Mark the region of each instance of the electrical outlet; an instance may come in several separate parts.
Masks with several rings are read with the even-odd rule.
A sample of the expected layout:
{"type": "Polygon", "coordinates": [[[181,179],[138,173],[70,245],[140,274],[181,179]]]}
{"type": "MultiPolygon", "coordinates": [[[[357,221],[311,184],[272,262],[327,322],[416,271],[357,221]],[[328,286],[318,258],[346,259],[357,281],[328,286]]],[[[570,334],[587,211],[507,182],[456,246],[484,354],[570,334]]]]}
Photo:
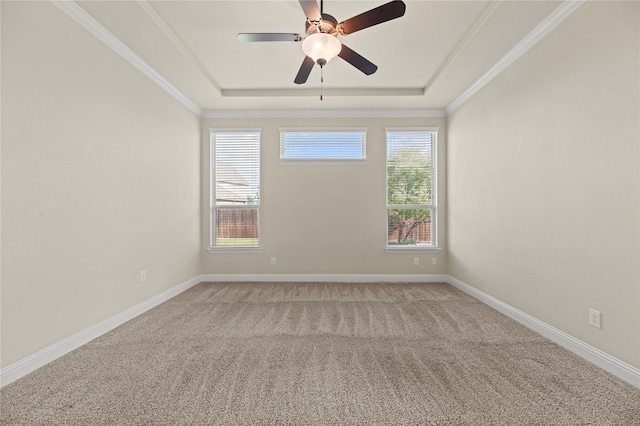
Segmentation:
{"type": "Polygon", "coordinates": [[[142,270],[144,271],[140,271],[139,275],[139,279],[140,283],[142,283],[146,281],[146,271],[142,270]]]}
{"type": "Polygon", "coordinates": [[[270,262],[272,266],[273,265],[276,265],[276,257],[272,257],[270,262]]]}
{"type": "Polygon", "coordinates": [[[414,257],[413,261],[413,265],[418,266],[419,264],[419,259],[418,257],[414,257]]]}
{"type": "Polygon", "coordinates": [[[435,258],[432,258],[432,265],[437,265],[437,258],[433,257],[435,258]]]}
{"type": "Polygon", "coordinates": [[[601,312],[598,311],[593,309],[589,309],[589,324],[597,328],[601,328],[601,312]]]}

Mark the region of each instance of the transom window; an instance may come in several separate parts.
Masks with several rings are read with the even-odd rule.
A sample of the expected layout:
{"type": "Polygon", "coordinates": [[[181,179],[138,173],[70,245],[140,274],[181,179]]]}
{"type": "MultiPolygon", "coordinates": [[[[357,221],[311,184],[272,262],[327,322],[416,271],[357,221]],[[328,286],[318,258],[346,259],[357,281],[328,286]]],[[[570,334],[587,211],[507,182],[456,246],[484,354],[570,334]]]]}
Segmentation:
{"type": "Polygon", "coordinates": [[[436,230],[436,207],[435,203],[436,177],[436,147],[437,129],[387,129],[386,136],[387,142],[386,157],[387,179],[387,248],[398,249],[425,249],[437,247],[436,230]]]}
{"type": "Polygon", "coordinates": [[[256,129],[240,130],[210,129],[211,168],[211,223],[210,249],[259,248],[260,174],[260,141],[261,131],[256,129]]]}
{"type": "Polygon", "coordinates": [[[280,161],[334,161],[338,162],[345,161],[364,161],[366,157],[366,129],[353,129],[332,129],[328,130],[308,129],[280,129],[280,161]]]}

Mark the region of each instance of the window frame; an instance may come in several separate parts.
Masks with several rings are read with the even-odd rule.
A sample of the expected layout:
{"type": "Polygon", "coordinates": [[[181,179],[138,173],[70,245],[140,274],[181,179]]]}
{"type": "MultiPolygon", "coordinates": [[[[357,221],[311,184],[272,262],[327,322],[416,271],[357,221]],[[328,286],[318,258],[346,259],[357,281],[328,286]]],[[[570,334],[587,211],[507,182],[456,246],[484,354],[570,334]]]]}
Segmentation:
{"type": "Polygon", "coordinates": [[[438,182],[438,127],[386,127],[385,132],[385,213],[386,218],[385,241],[385,251],[390,253],[397,252],[440,252],[438,234],[438,207],[437,209],[438,190],[437,186],[438,182]],[[395,133],[431,133],[433,140],[431,146],[432,154],[431,191],[431,203],[427,204],[389,204],[388,148],[389,142],[389,135],[395,133]],[[389,245],[389,233],[388,218],[390,209],[431,209],[431,230],[431,244],[427,245],[389,245]]]}
{"type": "Polygon", "coordinates": [[[260,224],[261,208],[261,194],[260,190],[261,182],[261,154],[262,132],[262,128],[210,128],[209,154],[210,156],[209,169],[210,173],[209,180],[209,194],[210,198],[209,209],[209,244],[207,250],[209,253],[232,252],[236,253],[241,252],[254,252],[261,251],[261,228],[260,224]],[[258,200],[256,204],[222,204],[218,205],[216,202],[216,180],[215,167],[216,163],[215,152],[215,135],[222,133],[252,134],[257,135],[258,148],[258,200]],[[254,209],[257,210],[257,245],[216,245],[216,213],[218,209],[223,210],[237,209],[244,210],[254,209]]]}
{"type": "Polygon", "coordinates": [[[357,127],[328,127],[326,128],[279,128],[280,139],[279,148],[280,150],[278,163],[282,165],[363,165],[367,164],[366,149],[366,140],[367,128],[357,127]],[[284,135],[287,133],[304,134],[331,134],[352,133],[361,135],[361,158],[325,158],[321,157],[307,158],[288,158],[284,157],[284,135]]]}

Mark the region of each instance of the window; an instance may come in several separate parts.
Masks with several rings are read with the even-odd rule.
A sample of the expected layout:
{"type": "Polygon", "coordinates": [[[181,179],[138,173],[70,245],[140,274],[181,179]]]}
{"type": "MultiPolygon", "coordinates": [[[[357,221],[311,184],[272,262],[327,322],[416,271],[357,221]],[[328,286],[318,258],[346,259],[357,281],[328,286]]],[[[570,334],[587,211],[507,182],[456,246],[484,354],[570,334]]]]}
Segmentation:
{"type": "Polygon", "coordinates": [[[260,130],[238,130],[210,129],[211,171],[211,187],[210,249],[259,248],[260,166],[260,130]]]}
{"type": "Polygon", "coordinates": [[[364,162],[366,155],[366,129],[339,129],[325,130],[303,129],[280,129],[280,161],[311,161],[364,162]]]}
{"type": "Polygon", "coordinates": [[[387,158],[386,162],[387,174],[387,248],[394,249],[422,249],[435,248],[437,244],[435,223],[436,219],[435,195],[436,185],[436,145],[437,129],[387,129],[387,158]]]}

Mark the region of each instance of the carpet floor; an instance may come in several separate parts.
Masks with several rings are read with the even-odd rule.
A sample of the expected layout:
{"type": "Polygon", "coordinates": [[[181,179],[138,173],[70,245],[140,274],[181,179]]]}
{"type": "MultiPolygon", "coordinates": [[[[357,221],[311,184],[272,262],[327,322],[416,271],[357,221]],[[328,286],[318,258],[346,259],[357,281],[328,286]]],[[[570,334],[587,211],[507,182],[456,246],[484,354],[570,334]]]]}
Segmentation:
{"type": "Polygon", "coordinates": [[[445,283],[202,283],[0,390],[0,425],[479,425],[640,425],[640,390],[618,379],[445,283]]]}

